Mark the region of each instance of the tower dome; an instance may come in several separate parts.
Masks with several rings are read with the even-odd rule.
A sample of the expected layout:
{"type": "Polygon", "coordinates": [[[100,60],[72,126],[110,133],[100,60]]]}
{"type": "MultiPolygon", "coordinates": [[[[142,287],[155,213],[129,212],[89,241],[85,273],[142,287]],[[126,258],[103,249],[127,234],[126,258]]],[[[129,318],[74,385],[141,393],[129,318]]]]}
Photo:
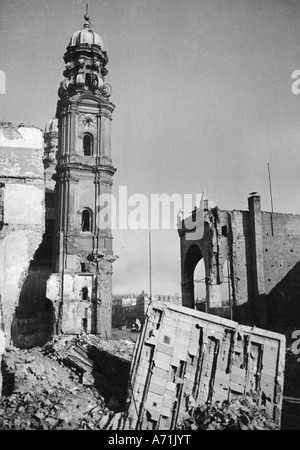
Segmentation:
{"type": "Polygon", "coordinates": [[[111,89],[105,82],[105,77],[108,73],[107,67],[108,59],[101,36],[91,29],[91,21],[87,11],[84,16],[85,22],[82,29],[72,34],[66,53],[64,54],[65,68],[63,74],[65,78],[61,83],[58,94],[61,99],[67,95],[72,97],[78,91],[86,90],[95,93],[97,89],[98,94],[108,99],[111,94],[111,89]]]}
{"type": "Polygon", "coordinates": [[[56,132],[58,133],[58,120],[55,118],[47,122],[44,133],[46,134],[56,132]]]}
{"type": "MultiPolygon", "coordinates": [[[[86,18],[86,21],[82,29],[75,32],[73,34],[70,39],[69,46],[74,47],[89,46],[96,45],[100,47],[102,49],[104,49],[104,45],[102,39],[99,34],[98,34],[91,29],[90,23],[86,18]]],[[[86,15],[85,18],[87,17],[86,15]]]]}

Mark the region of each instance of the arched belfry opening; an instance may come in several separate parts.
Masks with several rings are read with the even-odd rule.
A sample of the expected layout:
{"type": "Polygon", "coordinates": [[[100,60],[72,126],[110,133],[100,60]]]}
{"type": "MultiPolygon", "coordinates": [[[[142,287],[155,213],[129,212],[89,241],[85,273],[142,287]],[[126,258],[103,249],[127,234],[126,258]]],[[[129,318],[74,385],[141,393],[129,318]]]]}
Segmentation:
{"type": "Polygon", "coordinates": [[[205,278],[205,272],[203,275],[203,268],[204,262],[203,255],[199,246],[193,243],[188,249],[186,253],[184,263],[182,269],[183,270],[182,277],[183,306],[185,306],[194,309],[195,307],[195,277],[201,276],[201,278],[205,278]],[[198,274],[198,269],[195,274],[196,267],[200,261],[202,261],[199,267],[203,266],[202,267],[201,273],[198,274]]]}
{"type": "Polygon", "coordinates": [[[93,150],[93,137],[91,134],[87,133],[83,135],[83,152],[84,156],[92,156],[93,150]]]}
{"type": "Polygon", "coordinates": [[[82,210],[81,217],[81,231],[84,232],[91,232],[92,230],[92,212],[89,208],[85,208],[82,210]]]}

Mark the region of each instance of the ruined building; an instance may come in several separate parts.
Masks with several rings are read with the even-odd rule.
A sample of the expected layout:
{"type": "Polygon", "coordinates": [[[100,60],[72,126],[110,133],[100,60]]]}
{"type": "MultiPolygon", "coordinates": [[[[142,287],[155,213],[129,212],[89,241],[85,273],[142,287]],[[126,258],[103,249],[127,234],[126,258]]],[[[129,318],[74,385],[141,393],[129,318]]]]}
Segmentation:
{"type": "Polygon", "coordinates": [[[181,254],[182,297],[184,306],[194,308],[194,271],[199,261],[204,258],[207,311],[222,315],[222,302],[221,287],[227,274],[224,268],[226,261],[229,267],[229,275],[232,317],[239,322],[278,330],[289,327],[299,327],[300,319],[300,215],[267,212],[261,211],[260,196],[254,193],[248,197],[248,211],[235,210],[231,211],[220,210],[218,207],[212,208],[205,204],[202,213],[196,214],[197,210],[190,216],[180,222],[178,231],[180,236],[181,254]],[[191,224],[191,220],[204,231],[201,235],[197,236],[191,224]]]}
{"type": "Polygon", "coordinates": [[[10,123],[2,123],[0,127],[0,249],[0,328],[8,342],[23,348],[43,344],[55,333],[78,334],[82,332],[98,334],[108,338],[111,332],[112,274],[113,253],[111,232],[108,228],[100,229],[98,219],[100,194],[111,194],[112,178],[116,170],[112,165],[111,152],[111,122],[114,105],[110,102],[111,88],[105,81],[108,59],[101,37],[91,29],[89,18],[86,14],[83,28],[72,35],[64,57],[65,65],[64,78],[59,87],[56,117],[46,124],[44,138],[40,129],[23,126],[15,127],[10,123]]]}
{"type": "MultiPolygon", "coordinates": [[[[13,127],[11,123],[0,123],[0,367],[5,345],[11,342],[15,330],[19,332],[18,341],[24,343],[24,326],[29,342],[33,335],[38,336],[41,330],[38,326],[38,322],[42,327],[44,312],[47,316],[46,301],[43,305],[44,311],[37,311],[36,299],[39,293],[28,303],[28,297],[25,292],[26,280],[29,275],[29,262],[34,263],[34,254],[43,240],[45,209],[44,201],[45,193],[44,186],[43,149],[43,138],[41,130],[31,127],[13,127]]],[[[0,397],[2,385],[2,375],[0,369],[0,397]]],[[[31,280],[34,280],[34,276],[30,276],[31,280]]]]}

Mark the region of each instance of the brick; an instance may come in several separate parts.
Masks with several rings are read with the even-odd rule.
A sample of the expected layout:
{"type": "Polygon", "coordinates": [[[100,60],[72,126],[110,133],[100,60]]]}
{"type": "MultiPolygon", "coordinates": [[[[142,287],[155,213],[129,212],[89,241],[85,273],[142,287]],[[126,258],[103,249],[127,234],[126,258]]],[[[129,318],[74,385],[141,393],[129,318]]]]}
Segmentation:
{"type": "Polygon", "coordinates": [[[150,415],[151,416],[151,420],[153,420],[157,422],[159,421],[160,415],[160,411],[152,408],[145,408],[150,415]]]}
{"type": "Polygon", "coordinates": [[[146,377],[148,373],[148,369],[147,368],[143,368],[139,366],[137,371],[137,375],[140,375],[142,377],[146,377]]]}
{"type": "Polygon", "coordinates": [[[149,392],[161,395],[163,396],[165,392],[165,388],[164,385],[160,384],[155,384],[151,381],[149,388],[149,392]]]}
{"type": "Polygon", "coordinates": [[[158,351],[167,355],[172,355],[173,353],[173,348],[163,344],[159,343],[157,347],[157,349],[158,351]]]}
{"type": "Polygon", "coordinates": [[[167,382],[166,389],[172,392],[175,392],[176,390],[176,384],[172,382],[167,382]]]}
{"type": "Polygon", "coordinates": [[[169,372],[165,370],[158,367],[154,367],[153,370],[153,376],[167,380],[169,376],[169,372]]]}
{"type": "Polygon", "coordinates": [[[168,371],[170,368],[170,364],[167,363],[161,360],[155,359],[155,367],[159,368],[165,371],[168,371]]]}
{"type": "Polygon", "coordinates": [[[176,340],[189,343],[188,342],[190,341],[191,333],[191,329],[183,329],[179,327],[177,327],[176,332],[176,340]]]}
{"type": "Polygon", "coordinates": [[[171,356],[166,354],[159,351],[157,351],[155,355],[155,361],[159,360],[164,362],[168,364],[170,364],[172,359],[172,357],[171,356]]]}
{"type": "Polygon", "coordinates": [[[184,353],[177,351],[175,348],[174,353],[174,358],[180,361],[184,361],[184,363],[187,359],[187,355],[188,357],[187,353],[184,353]]]}
{"type": "Polygon", "coordinates": [[[165,317],[164,320],[164,326],[171,327],[173,327],[175,330],[177,327],[178,318],[174,317],[165,317]]]}
{"type": "Polygon", "coordinates": [[[263,372],[262,371],[261,378],[261,384],[264,383],[269,383],[269,384],[274,386],[275,377],[273,376],[268,375],[263,372]]]}
{"type": "Polygon", "coordinates": [[[170,365],[177,367],[178,367],[180,363],[180,359],[178,358],[173,355],[172,359],[171,360],[170,365]]]}
{"type": "Polygon", "coordinates": [[[181,341],[180,343],[176,343],[176,348],[175,346],[176,351],[180,351],[179,352],[187,354],[189,348],[188,344],[186,344],[181,341]]]}
{"type": "Polygon", "coordinates": [[[163,397],[160,395],[150,392],[148,392],[146,403],[152,409],[156,407],[156,408],[162,405],[163,397]]]}
{"type": "Polygon", "coordinates": [[[161,415],[168,418],[170,417],[172,413],[171,408],[164,406],[163,406],[161,410],[161,415]]]}
{"type": "Polygon", "coordinates": [[[177,326],[180,328],[184,330],[190,331],[191,327],[191,324],[190,323],[180,322],[181,323],[177,326]]]}
{"type": "Polygon", "coordinates": [[[246,369],[241,369],[237,367],[233,366],[232,365],[231,373],[233,377],[233,375],[238,376],[242,377],[240,378],[245,378],[246,371],[244,370],[246,369]]]}
{"type": "Polygon", "coordinates": [[[262,374],[264,375],[268,375],[269,376],[273,378],[271,379],[274,379],[276,375],[276,371],[275,368],[271,368],[267,366],[264,365],[262,370],[262,374]]]}
{"type": "Polygon", "coordinates": [[[232,382],[231,381],[230,386],[231,391],[233,391],[243,394],[244,392],[244,386],[241,384],[236,383],[232,382]]]}
{"type": "Polygon", "coordinates": [[[166,387],[167,381],[165,378],[154,376],[152,375],[151,379],[151,383],[156,384],[158,384],[162,386],[166,387]]]}
{"type": "Polygon", "coordinates": [[[163,407],[172,408],[173,404],[173,399],[165,396],[163,400],[163,407]]]}
{"type": "Polygon", "coordinates": [[[171,398],[173,401],[175,398],[175,391],[170,390],[166,388],[164,398],[171,398]]]}
{"type": "Polygon", "coordinates": [[[216,370],[215,374],[215,378],[222,381],[227,382],[231,381],[230,380],[230,378],[231,374],[229,373],[225,373],[225,371],[217,370],[216,370]]]}

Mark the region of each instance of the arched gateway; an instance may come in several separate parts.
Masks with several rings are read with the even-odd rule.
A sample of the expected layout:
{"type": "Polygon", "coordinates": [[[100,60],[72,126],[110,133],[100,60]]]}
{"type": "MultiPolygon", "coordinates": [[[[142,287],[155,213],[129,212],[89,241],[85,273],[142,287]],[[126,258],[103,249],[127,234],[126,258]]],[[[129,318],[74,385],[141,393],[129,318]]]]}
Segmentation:
{"type": "MultiPolygon", "coordinates": [[[[228,315],[228,308],[224,308],[224,297],[222,300],[222,286],[224,282],[224,272],[223,267],[227,259],[231,267],[232,249],[230,240],[231,220],[230,213],[226,211],[220,211],[219,208],[208,208],[201,210],[200,209],[193,211],[193,215],[183,220],[178,223],[178,232],[180,237],[181,255],[181,270],[182,302],[183,306],[189,307],[195,309],[195,270],[199,262],[203,259],[204,265],[204,274],[206,309],[209,313],[217,310],[220,315],[228,315]]],[[[230,292],[234,291],[233,290],[232,280],[230,275],[230,292]]]]}

